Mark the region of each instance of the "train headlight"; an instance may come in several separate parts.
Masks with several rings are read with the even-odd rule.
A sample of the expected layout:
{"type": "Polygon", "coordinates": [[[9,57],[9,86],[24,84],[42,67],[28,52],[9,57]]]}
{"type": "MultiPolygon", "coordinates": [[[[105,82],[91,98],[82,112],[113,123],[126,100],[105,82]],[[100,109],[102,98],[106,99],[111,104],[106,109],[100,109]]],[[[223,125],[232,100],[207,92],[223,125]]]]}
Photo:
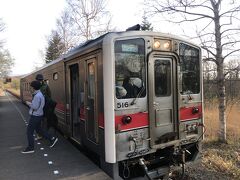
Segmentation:
{"type": "Polygon", "coordinates": [[[163,45],[164,49],[168,49],[166,50],[170,49],[170,41],[166,41],[166,43],[165,41],[163,45]]]}
{"type": "Polygon", "coordinates": [[[129,116],[123,116],[122,119],[122,123],[126,125],[127,124],[131,123],[132,122],[132,118],[129,116]]]}
{"type": "Polygon", "coordinates": [[[172,49],[172,45],[170,40],[158,39],[154,39],[153,49],[156,50],[170,51],[172,49]]]}
{"type": "Polygon", "coordinates": [[[161,45],[160,41],[158,40],[155,41],[153,47],[154,45],[154,49],[159,49],[161,45]]]}
{"type": "Polygon", "coordinates": [[[199,108],[197,107],[193,107],[192,110],[192,114],[196,114],[199,113],[199,108]]]}

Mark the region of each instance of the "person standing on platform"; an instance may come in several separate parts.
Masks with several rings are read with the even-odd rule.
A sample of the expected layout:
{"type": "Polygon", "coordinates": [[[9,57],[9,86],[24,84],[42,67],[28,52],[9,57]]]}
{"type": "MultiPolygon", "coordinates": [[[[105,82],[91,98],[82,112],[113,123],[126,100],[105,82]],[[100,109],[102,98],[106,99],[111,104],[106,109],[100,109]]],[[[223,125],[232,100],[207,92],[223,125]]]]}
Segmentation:
{"type": "MultiPolygon", "coordinates": [[[[56,134],[57,118],[57,117],[54,112],[54,110],[56,106],[57,103],[56,102],[52,100],[51,95],[51,91],[47,83],[45,81],[44,83],[44,78],[42,74],[37,74],[35,78],[35,79],[41,83],[41,85],[40,90],[45,98],[45,102],[44,115],[45,119],[46,117],[47,125],[47,130],[51,129],[50,128],[50,127],[54,127],[55,129],[55,134],[56,134]]],[[[37,134],[37,136],[36,140],[38,140],[42,139],[42,135],[41,134],[37,134]]],[[[43,123],[41,124],[42,128],[44,126],[43,123]]]]}
{"type": "Polygon", "coordinates": [[[43,108],[45,104],[45,99],[41,91],[40,90],[41,85],[39,81],[32,81],[30,85],[34,90],[33,96],[32,103],[29,104],[30,108],[29,112],[30,116],[29,122],[27,128],[27,134],[28,144],[27,148],[21,152],[25,154],[28,153],[34,153],[34,139],[33,135],[34,131],[35,131],[40,134],[50,142],[50,147],[53,147],[56,143],[58,140],[58,138],[53,137],[53,136],[46,132],[42,130],[41,126],[41,122],[43,119],[43,108]]]}
{"type": "Polygon", "coordinates": [[[51,92],[49,87],[47,83],[44,82],[44,78],[42,74],[37,74],[35,78],[35,79],[41,83],[40,91],[41,91],[45,98],[46,96],[50,98],[51,98],[51,92]]]}

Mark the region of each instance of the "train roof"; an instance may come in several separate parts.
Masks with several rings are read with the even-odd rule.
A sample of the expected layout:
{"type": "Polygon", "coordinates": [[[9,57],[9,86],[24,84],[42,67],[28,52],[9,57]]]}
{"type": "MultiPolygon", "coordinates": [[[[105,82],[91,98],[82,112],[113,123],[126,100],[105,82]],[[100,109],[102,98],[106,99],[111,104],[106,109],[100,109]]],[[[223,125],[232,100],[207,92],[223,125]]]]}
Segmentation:
{"type": "Polygon", "coordinates": [[[107,36],[109,34],[111,34],[111,32],[107,32],[109,33],[106,33],[94,39],[90,40],[87,41],[79,45],[78,46],[71,50],[65,55],[64,60],[66,60],[72,56],[80,52],[80,51],[84,51],[85,49],[95,45],[96,44],[100,42],[102,42],[102,41],[106,35],[107,36]]]}
{"type": "Polygon", "coordinates": [[[123,31],[119,32],[109,32],[95,39],[84,42],[86,43],[81,44],[72,50],[67,53],[64,58],[66,60],[67,60],[73,56],[91,47],[96,45],[96,44],[100,43],[105,39],[109,38],[111,39],[119,37],[127,37],[146,36],[159,37],[166,38],[170,38],[188,43],[193,45],[197,47],[199,47],[198,45],[194,43],[189,40],[183,38],[179,36],[174,35],[167,33],[156,32],[148,31],[123,31]]]}
{"type": "Polygon", "coordinates": [[[151,36],[156,37],[171,38],[188,43],[196,46],[199,47],[198,45],[190,41],[180,37],[180,36],[173,35],[168,33],[155,32],[149,31],[134,31],[130,30],[132,31],[111,32],[109,32],[98,37],[94,39],[86,41],[87,42],[82,43],[68,52],[68,53],[63,55],[57,59],[51,62],[44,65],[38,69],[23,76],[22,78],[26,77],[31,74],[35,73],[47,67],[57,63],[60,61],[66,61],[70,59],[70,58],[83,51],[100,43],[106,38],[111,38],[109,39],[120,37],[131,37],[135,36],[135,37],[139,35],[140,36],[151,36]]]}

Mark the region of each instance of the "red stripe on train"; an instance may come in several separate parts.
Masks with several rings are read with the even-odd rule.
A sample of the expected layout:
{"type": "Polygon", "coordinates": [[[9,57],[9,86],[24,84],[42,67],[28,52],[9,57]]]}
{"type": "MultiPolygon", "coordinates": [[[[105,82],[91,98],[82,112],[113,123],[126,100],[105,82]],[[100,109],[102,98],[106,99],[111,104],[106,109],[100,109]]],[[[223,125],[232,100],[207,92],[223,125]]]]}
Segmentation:
{"type": "MultiPolygon", "coordinates": [[[[126,130],[138,128],[145,127],[149,125],[148,120],[148,113],[137,113],[135,114],[129,114],[126,116],[130,116],[132,119],[131,123],[127,124],[124,124],[122,121],[123,117],[127,115],[118,116],[115,116],[115,128],[117,131],[121,131],[126,130]]],[[[99,126],[104,128],[104,118],[103,114],[100,114],[98,119],[99,121],[99,126]]]]}
{"type": "Polygon", "coordinates": [[[124,124],[122,120],[124,116],[125,116],[127,115],[120,116],[116,116],[115,119],[115,129],[118,130],[125,130],[137,128],[145,127],[149,125],[148,114],[149,113],[137,113],[135,114],[129,114],[126,116],[130,116],[132,120],[131,121],[129,124],[124,124]]]}
{"type": "Polygon", "coordinates": [[[181,107],[180,110],[180,121],[185,121],[189,120],[198,119],[202,117],[202,108],[201,103],[199,106],[199,104],[194,106],[188,107],[181,107]]]}
{"type": "Polygon", "coordinates": [[[62,111],[65,111],[65,105],[62,103],[57,102],[56,109],[58,109],[62,111]]]}
{"type": "MultiPolygon", "coordinates": [[[[137,113],[135,114],[131,114],[119,116],[115,116],[115,129],[120,131],[125,130],[139,128],[149,126],[149,122],[148,113],[137,113]],[[133,119],[132,120],[129,124],[124,124],[122,120],[124,116],[129,116],[133,119]]],[[[188,107],[184,107],[180,108],[180,119],[181,121],[185,121],[189,120],[198,119],[202,117],[202,108],[201,104],[197,104],[199,105],[188,107]],[[197,107],[198,111],[197,113],[193,113],[193,109],[195,108],[196,109],[197,107]]],[[[103,113],[100,113],[98,116],[98,121],[99,127],[105,128],[104,127],[104,117],[103,113]]],[[[85,116],[84,109],[80,109],[80,119],[85,121],[85,116]]]]}

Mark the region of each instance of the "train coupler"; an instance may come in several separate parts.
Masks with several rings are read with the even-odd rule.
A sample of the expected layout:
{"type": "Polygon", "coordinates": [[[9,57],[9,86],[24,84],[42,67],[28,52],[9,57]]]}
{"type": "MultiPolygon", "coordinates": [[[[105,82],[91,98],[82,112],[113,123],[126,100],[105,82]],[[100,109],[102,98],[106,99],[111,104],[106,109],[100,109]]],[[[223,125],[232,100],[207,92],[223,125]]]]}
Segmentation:
{"type": "Polygon", "coordinates": [[[184,179],[185,173],[186,156],[186,154],[190,154],[192,153],[188,150],[184,148],[180,149],[177,149],[174,153],[174,155],[177,165],[181,166],[182,171],[181,174],[180,180],[184,179]]]}

